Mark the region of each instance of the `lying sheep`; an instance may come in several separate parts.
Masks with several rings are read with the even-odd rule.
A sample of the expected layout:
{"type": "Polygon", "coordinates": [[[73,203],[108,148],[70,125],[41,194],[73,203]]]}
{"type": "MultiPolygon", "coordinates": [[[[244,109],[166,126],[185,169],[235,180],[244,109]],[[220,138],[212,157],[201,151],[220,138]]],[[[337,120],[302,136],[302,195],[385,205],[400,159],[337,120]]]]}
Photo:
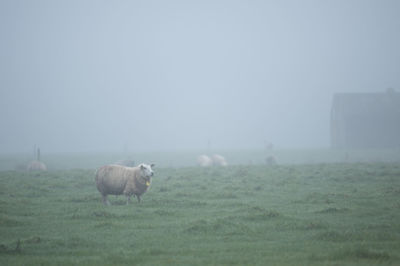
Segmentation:
{"type": "Polygon", "coordinates": [[[35,149],[37,159],[32,161],[27,165],[27,170],[30,171],[47,171],[47,169],[46,165],[42,162],[41,163],[40,156],[40,148],[35,149]]]}
{"type": "Polygon", "coordinates": [[[199,166],[203,167],[207,167],[211,166],[213,162],[212,162],[211,158],[206,155],[201,155],[197,158],[197,162],[199,166]]]}
{"type": "Polygon", "coordinates": [[[133,195],[137,197],[139,204],[141,200],[140,196],[149,189],[153,173],[152,167],[154,167],[154,164],[149,165],[145,164],[141,164],[136,167],[128,167],[117,165],[109,165],[103,166],[97,170],[95,179],[97,188],[102,196],[103,203],[107,205],[111,205],[107,198],[107,195],[120,195],[124,194],[127,198],[127,204],[129,204],[131,195],[133,195]]]}
{"type": "Polygon", "coordinates": [[[205,155],[201,155],[197,158],[197,162],[199,166],[205,167],[214,166],[226,166],[228,165],[226,160],[223,156],[216,154],[215,154],[210,158],[209,156],[205,155]]]}
{"type": "Polygon", "coordinates": [[[47,167],[46,166],[43,162],[36,160],[29,162],[29,164],[27,166],[27,170],[30,171],[47,171],[47,167]]]}
{"type": "Polygon", "coordinates": [[[212,157],[213,165],[218,166],[227,166],[227,162],[223,156],[216,154],[215,153],[212,157]]]}

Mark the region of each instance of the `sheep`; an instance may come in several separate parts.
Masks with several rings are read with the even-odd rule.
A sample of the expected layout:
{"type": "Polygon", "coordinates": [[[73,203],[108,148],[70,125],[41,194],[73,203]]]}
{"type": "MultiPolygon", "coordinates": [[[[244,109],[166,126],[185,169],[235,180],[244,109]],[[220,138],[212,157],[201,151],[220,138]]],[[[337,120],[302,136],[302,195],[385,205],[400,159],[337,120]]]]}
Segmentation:
{"type": "Polygon", "coordinates": [[[36,154],[37,157],[36,160],[31,161],[27,166],[27,170],[30,171],[47,171],[47,169],[46,165],[42,162],[40,160],[40,148],[37,148],[37,151],[35,146],[36,154]]]}
{"type": "Polygon", "coordinates": [[[46,166],[43,162],[37,160],[33,160],[35,161],[32,161],[28,164],[27,169],[29,171],[47,171],[47,167],[46,166]]]}
{"type": "Polygon", "coordinates": [[[95,180],[98,191],[101,193],[103,202],[106,205],[111,205],[107,198],[107,195],[120,195],[124,194],[127,198],[127,206],[130,202],[130,198],[132,195],[136,196],[139,203],[141,202],[141,195],[145,193],[149,189],[152,179],[154,173],[152,169],[155,165],[154,164],[148,165],[143,163],[136,167],[128,167],[117,165],[106,165],[101,167],[97,170],[95,180]]]}
{"type": "Polygon", "coordinates": [[[211,158],[206,155],[200,155],[199,157],[198,155],[197,161],[198,165],[202,167],[208,167],[212,165],[212,162],[211,158]]]}
{"type": "Polygon", "coordinates": [[[216,154],[215,153],[212,157],[213,165],[218,166],[227,166],[227,162],[223,156],[216,154]]]}
{"type": "Polygon", "coordinates": [[[197,158],[197,162],[199,166],[205,167],[216,166],[226,166],[228,165],[226,160],[223,156],[216,154],[215,154],[210,158],[209,156],[205,155],[201,155],[197,158]]]}

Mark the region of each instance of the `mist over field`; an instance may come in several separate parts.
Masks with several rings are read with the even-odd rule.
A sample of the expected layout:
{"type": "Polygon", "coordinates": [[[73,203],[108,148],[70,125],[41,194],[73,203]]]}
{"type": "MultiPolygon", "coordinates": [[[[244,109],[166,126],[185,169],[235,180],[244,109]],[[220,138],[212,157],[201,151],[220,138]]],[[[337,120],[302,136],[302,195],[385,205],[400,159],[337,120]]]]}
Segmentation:
{"type": "Polygon", "coordinates": [[[0,1],[0,153],[31,153],[34,144],[40,146],[43,152],[144,151],[203,149],[262,149],[268,142],[279,148],[329,148],[329,121],[332,96],[334,92],[370,92],[383,91],[388,88],[400,88],[400,1],[128,1],[6,1],[0,1]]]}
{"type": "Polygon", "coordinates": [[[0,0],[0,265],[319,265],[400,265],[400,0],[286,0],[282,1],[240,0],[169,1],[153,0],[69,0],[0,0]]]}

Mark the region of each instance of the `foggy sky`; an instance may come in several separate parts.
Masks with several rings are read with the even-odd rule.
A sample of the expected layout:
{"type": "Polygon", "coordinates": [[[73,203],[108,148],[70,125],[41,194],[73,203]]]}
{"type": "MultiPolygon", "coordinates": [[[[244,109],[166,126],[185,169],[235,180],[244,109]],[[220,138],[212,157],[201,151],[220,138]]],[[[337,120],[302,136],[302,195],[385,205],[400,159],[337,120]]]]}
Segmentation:
{"type": "Polygon", "coordinates": [[[241,1],[31,1],[0,0],[0,153],[31,151],[35,143],[44,152],[83,151],[121,151],[126,147],[129,151],[191,149],[206,149],[209,142],[213,149],[263,148],[266,140],[281,148],[323,148],[329,146],[329,118],[333,92],[368,92],[383,91],[388,87],[400,89],[400,1],[379,0],[373,1],[359,0],[241,1]]]}

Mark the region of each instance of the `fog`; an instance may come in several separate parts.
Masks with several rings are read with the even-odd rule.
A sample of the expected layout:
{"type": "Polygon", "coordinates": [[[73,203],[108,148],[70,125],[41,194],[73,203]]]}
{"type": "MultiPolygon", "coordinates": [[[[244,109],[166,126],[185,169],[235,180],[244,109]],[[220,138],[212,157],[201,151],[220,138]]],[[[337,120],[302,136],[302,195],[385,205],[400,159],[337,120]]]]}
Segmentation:
{"type": "Polygon", "coordinates": [[[1,0],[0,5],[0,153],[31,152],[35,143],[44,152],[129,151],[183,150],[188,149],[259,149],[270,143],[279,148],[329,148],[329,119],[333,92],[369,92],[384,91],[387,87],[400,88],[400,1],[341,0],[331,1],[128,1],[29,1],[1,0]]]}

